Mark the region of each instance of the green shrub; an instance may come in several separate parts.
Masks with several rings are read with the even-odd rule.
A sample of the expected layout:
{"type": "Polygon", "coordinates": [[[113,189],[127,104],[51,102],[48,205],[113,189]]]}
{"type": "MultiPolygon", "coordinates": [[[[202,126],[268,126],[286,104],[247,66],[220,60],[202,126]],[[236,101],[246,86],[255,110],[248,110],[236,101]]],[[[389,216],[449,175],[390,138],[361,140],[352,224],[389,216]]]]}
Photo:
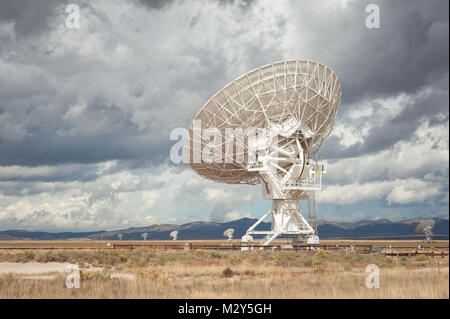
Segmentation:
{"type": "Polygon", "coordinates": [[[315,267],[317,272],[323,272],[326,270],[327,266],[325,259],[331,256],[331,253],[328,251],[321,250],[317,252],[316,252],[313,260],[313,264],[315,267]]]}
{"type": "Polygon", "coordinates": [[[46,262],[46,253],[44,252],[40,252],[36,253],[35,257],[35,261],[42,263],[46,262]]]}
{"type": "Polygon", "coordinates": [[[209,252],[205,249],[197,249],[192,253],[196,256],[206,256],[208,253],[209,252]]]}
{"type": "Polygon", "coordinates": [[[399,261],[402,266],[406,266],[409,265],[409,258],[405,256],[401,256],[399,261]]]}
{"type": "Polygon", "coordinates": [[[419,255],[415,257],[415,261],[419,262],[428,261],[428,257],[425,255],[419,255]]]}
{"type": "Polygon", "coordinates": [[[305,258],[302,262],[303,266],[308,267],[312,267],[313,265],[313,258],[305,258]]]}
{"type": "Polygon", "coordinates": [[[111,280],[111,275],[110,271],[106,270],[101,271],[87,272],[81,271],[80,274],[80,279],[81,281],[100,282],[106,282],[110,280],[111,280]]]}
{"type": "MultiPolygon", "coordinates": [[[[234,253],[231,253],[228,257],[229,262],[233,265],[237,265],[241,263],[242,261],[242,256],[234,253]]],[[[252,263],[255,260],[251,260],[252,263]]]]}
{"type": "Polygon", "coordinates": [[[69,260],[70,259],[70,255],[69,251],[65,250],[58,252],[55,257],[58,262],[65,262],[69,260]]]}
{"type": "Polygon", "coordinates": [[[35,256],[36,255],[34,251],[26,251],[24,252],[25,260],[26,258],[29,262],[30,261],[34,260],[35,256]]]}
{"type": "Polygon", "coordinates": [[[332,255],[331,254],[329,251],[323,250],[318,250],[320,251],[316,252],[315,257],[317,258],[321,258],[323,259],[328,258],[332,255]]]}

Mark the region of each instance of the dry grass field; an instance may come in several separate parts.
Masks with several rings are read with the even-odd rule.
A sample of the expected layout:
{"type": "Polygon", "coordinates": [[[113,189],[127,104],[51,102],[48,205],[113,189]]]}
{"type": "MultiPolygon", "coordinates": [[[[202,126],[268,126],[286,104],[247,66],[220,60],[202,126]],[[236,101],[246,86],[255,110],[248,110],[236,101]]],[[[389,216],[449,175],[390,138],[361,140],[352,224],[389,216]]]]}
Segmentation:
{"type": "Polygon", "coordinates": [[[146,247],[133,250],[67,250],[63,249],[49,250],[0,250],[0,298],[449,298],[449,269],[448,258],[433,258],[424,256],[410,257],[386,257],[378,254],[358,255],[327,251],[305,252],[283,251],[259,251],[235,252],[210,250],[172,251],[154,251],[146,247]],[[26,274],[20,274],[10,270],[20,268],[16,265],[34,266],[39,265],[60,265],[55,262],[78,264],[81,270],[80,289],[70,289],[65,287],[65,275],[63,271],[56,271],[26,274]],[[380,268],[380,288],[368,289],[365,284],[367,275],[366,266],[370,264],[377,264],[380,268]],[[2,264],[7,266],[8,272],[2,272],[2,264]]]}

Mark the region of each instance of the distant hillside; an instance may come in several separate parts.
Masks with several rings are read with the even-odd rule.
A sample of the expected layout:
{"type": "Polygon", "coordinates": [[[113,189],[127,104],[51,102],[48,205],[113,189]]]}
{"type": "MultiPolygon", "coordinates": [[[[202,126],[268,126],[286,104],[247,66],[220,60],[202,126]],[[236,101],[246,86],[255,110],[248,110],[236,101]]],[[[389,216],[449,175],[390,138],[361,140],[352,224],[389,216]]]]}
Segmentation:
{"type": "Polygon", "coordinates": [[[61,240],[70,239],[85,238],[94,235],[104,233],[104,231],[88,232],[65,232],[55,233],[34,231],[18,230],[8,230],[6,231],[0,231],[0,240],[18,240],[22,239],[35,240],[61,240]]]}
{"type": "MultiPolygon", "coordinates": [[[[223,233],[226,229],[231,228],[235,230],[234,238],[239,238],[243,236],[248,229],[257,219],[243,218],[238,220],[223,223],[207,222],[200,221],[179,225],[165,224],[142,227],[135,227],[113,231],[79,232],[63,232],[59,233],[39,232],[32,232],[24,230],[14,230],[0,231],[0,240],[18,240],[22,239],[43,240],[88,239],[97,240],[101,239],[108,240],[117,239],[120,232],[123,235],[122,240],[141,240],[142,233],[148,233],[148,240],[165,240],[170,239],[169,234],[176,229],[179,232],[178,239],[182,240],[205,239],[220,239],[224,238],[223,233]]],[[[323,239],[332,238],[379,239],[407,239],[422,238],[414,232],[416,226],[424,219],[420,218],[416,218],[408,220],[396,222],[392,222],[386,219],[371,220],[367,220],[351,223],[320,221],[318,228],[319,237],[323,239]]],[[[449,222],[447,219],[435,218],[435,226],[433,230],[433,238],[438,239],[448,239],[449,229],[449,222]]],[[[262,222],[257,229],[262,230],[270,230],[270,223],[262,222]]]]}
{"type": "MultiPolygon", "coordinates": [[[[368,238],[392,238],[390,239],[399,238],[421,238],[415,232],[415,228],[424,218],[416,218],[397,222],[392,222],[386,219],[370,220],[365,220],[353,223],[345,223],[321,221],[318,228],[319,236],[322,238],[368,238]]],[[[434,238],[448,239],[449,229],[449,222],[447,219],[435,218],[435,225],[433,229],[434,238]]]]}

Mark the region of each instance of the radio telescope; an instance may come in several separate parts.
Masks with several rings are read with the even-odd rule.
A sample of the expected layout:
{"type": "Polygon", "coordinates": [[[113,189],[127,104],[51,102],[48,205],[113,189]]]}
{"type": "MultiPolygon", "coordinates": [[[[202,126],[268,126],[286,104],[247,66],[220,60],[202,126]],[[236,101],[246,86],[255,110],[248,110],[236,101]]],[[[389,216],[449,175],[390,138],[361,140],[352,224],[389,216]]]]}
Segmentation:
{"type": "Polygon", "coordinates": [[[230,228],[226,230],[225,231],[223,235],[226,237],[228,237],[228,241],[229,240],[231,241],[233,237],[234,231],[234,229],[230,228]]]}
{"type": "Polygon", "coordinates": [[[169,235],[172,239],[173,240],[177,240],[178,232],[179,231],[172,231],[169,235]]]}
{"type": "Polygon", "coordinates": [[[435,223],[436,222],[432,219],[428,219],[430,220],[424,220],[418,224],[415,230],[416,233],[425,235],[425,237],[424,242],[429,243],[433,242],[432,241],[432,237],[431,239],[432,233],[432,228],[434,227],[435,223]]]}
{"type": "Polygon", "coordinates": [[[242,242],[247,242],[253,235],[264,234],[263,245],[268,245],[280,235],[294,235],[293,245],[304,239],[309,243],[319,243],[317,232],[316,191],[321,189],[322,176],[325,172],[325,166],[317,160],[316,154],[320,147],[331,132],[341,98],[341,88],[337,77],[331,69],[319,63],[312,61],[291,60],[274,63],[258,68],[240,77],[223,88],[207,102],[195,117],[185,141],[185,155],[192,169],[201,176],[210,180],[232,184],[262,185],[262,192],[265,199],[272,200],[272,208],[250,227],[242,238],[242,242]],[[259,231],[255,228],[270,214],[272,219],[271,231],[259,231]],[[302,209],[307,209],[308,222],[302,214],[302,209]]]}

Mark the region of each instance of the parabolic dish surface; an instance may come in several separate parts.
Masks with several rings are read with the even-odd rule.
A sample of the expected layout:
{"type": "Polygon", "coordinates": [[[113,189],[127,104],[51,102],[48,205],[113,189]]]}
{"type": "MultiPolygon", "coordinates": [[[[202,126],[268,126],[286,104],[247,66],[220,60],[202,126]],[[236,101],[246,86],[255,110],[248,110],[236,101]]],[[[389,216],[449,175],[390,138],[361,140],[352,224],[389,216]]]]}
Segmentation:
{"type": "MultiPolygon", "coordinates": [[[[235,162],[229,163],[207,162],[202,158],[199,163],[192,162],[194,157],[201,158],[201,154],[193,154],[201,152],[206,144],[211,145],[211,139],[202,137],[201,131],[193,128],[194,122],[201,123],[201,130],[212,128],[219,129],[224,137],[226,128],[241,128],[245,130],[260,128],[284,127],[290,123],[298,124],[291,137],[299,139],[304,150],[309,157],[314,156],[320,147],[331,132],[341,98],[341,89],[339,81],[334,72],[324,65],[313,61],[292,60],[274,63],[256,69],[240,77],[223,88],[207,102],[195,117],[185,144],[185,152],[189,157],[189,162],[192,169],[201,176],[208,179],[221,182],[235,184],[260,184],[260,178],[257,172],[248,172],[247,167],[248,142],[246,138],[239,149],[244,151],[244,161],[239,163],[235,162]],[[201,140],[201,149],[193,147],[193,136],[201,140]]],[[[215,147],[221,147],[225,155],[225,138],[215,147]]]]}

